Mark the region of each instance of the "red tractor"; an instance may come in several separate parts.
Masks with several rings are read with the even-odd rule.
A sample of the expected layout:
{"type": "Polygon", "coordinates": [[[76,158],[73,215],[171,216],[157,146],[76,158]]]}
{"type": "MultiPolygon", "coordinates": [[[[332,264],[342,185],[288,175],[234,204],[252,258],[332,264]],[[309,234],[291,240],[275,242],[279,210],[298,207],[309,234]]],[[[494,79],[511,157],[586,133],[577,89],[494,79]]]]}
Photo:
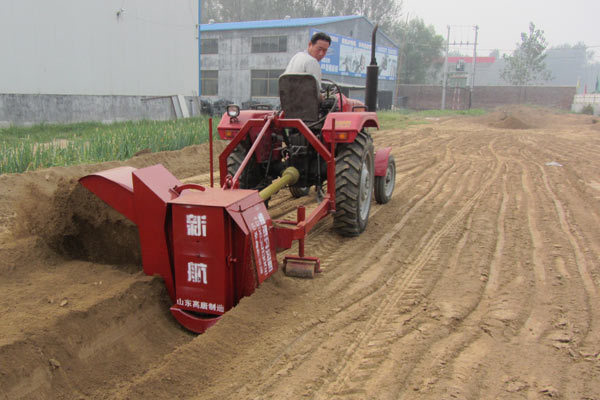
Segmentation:
{"type": "Polygon", "coordinates": [[[281,111],[257,110],[241,110],[235,105],[229,106],[218,127],[220,138],[232,141],[220,156],[221,185],[225,187],[262,190],[267,187],[289,167],[294,167],[299,173],[299,179],[288,187],[294,198],[308,195],[310,188],[314,186],[319,200],[323,198],[324,183],[330,184],[328,191],[336,205],[329,211],[334,211],[334,227],[342,235],[355,236],[361,233],[367,225],[373,189],[377,203],[388,203],[394,189],[395,163],[389,147],[374,153],[373,141],[366,128],[379,128],[376,112],[366,112],[366,106],[358,100],[349,99],[342,94],[336,83],[330,82],[321,102],[316,79],[310,74],[290,74],[280,76],[279,83],[281,111]],[[320,149],[332,150],[335,158],[335,179],[329,182],[326,157],[320,149]],[[253,146],[253,152],[240,172],[240,167],[253,146]]]}
{"type": "MultiPolygon", "coordinates": [[[[287,275],[310,277],[321,270],[319,259],[304,255],[304,239],[318,221],[332,214],[335,228],[341,235],[356,236],[366,228],[373,195],[378,203],[386,203],[391,198],[395,181],[395,163],[388,147],[374,152],[372,139],[366,128],[378,128],[377,116],[358,101],[347,99],[335,84],[331,84],[323,102],[313,75],[284,75],[279,79],[281,110],[241,110],[236,106],[229,106],[218,126],[220,137],[231,141],[219,157],[221,187],[213,187],[211,167],[211,187],[183,184],[160,164],[144,168],[121,167],[85,176],[79,182],[138,226],[144,273],[162,277],[172,302],[171,313],[185,328],[201,333],[216,322],[243,297],[252,294],[255,289],[278,269],[277,251],[291,248],[293,241],[298,240],[298,255],[285,255],[283,268],[287,275]],[[319,202],[307,217],[305,206],[298,207],[296,221],[271,219],[265,203],[274,193],[286,186],[295,198],[306,195],[314,185],[319,202]]],[[[374,104],[376,86],[370,85],[367,73],[367,103],[374,104]]]]}

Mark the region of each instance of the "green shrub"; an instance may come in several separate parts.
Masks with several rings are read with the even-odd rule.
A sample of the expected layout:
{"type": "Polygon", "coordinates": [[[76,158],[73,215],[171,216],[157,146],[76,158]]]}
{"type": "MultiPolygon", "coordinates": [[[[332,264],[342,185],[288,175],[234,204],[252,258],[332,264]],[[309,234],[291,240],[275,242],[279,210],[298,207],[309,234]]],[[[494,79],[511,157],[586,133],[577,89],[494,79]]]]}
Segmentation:
{"type": "Polygon", "coordinates": [[[582,114],[591,115],[595,114],[594,113],[594,109],[592,105],[590,104],[588,104],[584,106],[581,111],[582,114]]]}

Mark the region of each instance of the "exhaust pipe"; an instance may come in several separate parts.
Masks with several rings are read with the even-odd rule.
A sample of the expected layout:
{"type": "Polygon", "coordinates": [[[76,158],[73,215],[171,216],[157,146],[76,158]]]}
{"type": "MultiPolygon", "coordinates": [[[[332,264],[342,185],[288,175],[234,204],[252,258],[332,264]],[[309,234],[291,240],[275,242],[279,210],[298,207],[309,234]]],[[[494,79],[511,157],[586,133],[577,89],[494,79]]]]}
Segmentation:
{"type": "Polygon", "coordinates": [[[376,33],[378,28],[378,24],[376,24],[372,33],[371,50],[371,60],[370,65],[367,66],[366,89],[365,98],[365,103],[367,110],[371,112],[375,112],[377,108],[377,99],[378,81],[378,77],[379,71],[375,55],[376,49],[376,33]]]}

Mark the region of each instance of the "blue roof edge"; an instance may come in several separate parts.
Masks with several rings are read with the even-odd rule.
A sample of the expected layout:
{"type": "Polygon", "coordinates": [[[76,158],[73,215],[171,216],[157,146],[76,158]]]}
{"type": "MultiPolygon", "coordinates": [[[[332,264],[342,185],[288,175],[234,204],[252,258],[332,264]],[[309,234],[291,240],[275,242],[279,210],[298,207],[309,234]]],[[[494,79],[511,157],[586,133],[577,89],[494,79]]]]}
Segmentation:
{"type": "Polygon", "coordinates": [[[232,22],[205,24],[200,24],[200,31],[206,31],[232,30],[253,29],[257,29],[295,27],[318,25],[360,18],[364,18],[363,16],[355,15],[349,16],[318,17],[308,18],[297,18],[270,20],[248,21],[232,22]]]}
{"type": "MultiPolygon", "coordinates": [[[[372,26],[376,26],[369,19],[361,15],[353,15],[349,16],[318,17],[308,18],[297,18],[273,20],[247,21],[219,23],[207,24],[200,24],[200,32],[207,32],[227,30],[260,29],[298,27],[307,27],[326,24],[343,21],[362,18],[372,26]]],[[[387,35],[382,30],[377,33],[382,35],[394,45],[398,49],[398,45],[387,35]]]]}

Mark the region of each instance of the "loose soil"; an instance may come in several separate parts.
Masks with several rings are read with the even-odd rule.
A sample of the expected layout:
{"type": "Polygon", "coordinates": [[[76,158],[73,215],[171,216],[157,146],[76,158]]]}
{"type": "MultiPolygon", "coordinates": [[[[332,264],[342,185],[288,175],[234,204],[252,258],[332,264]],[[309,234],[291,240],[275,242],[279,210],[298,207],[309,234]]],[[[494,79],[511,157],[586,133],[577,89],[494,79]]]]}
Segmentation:
{"type": "MultiPolygon", "coordinates": [[[[367,230],[357,238],[344,238],[333,232],[330,218],[323,221],[309,234],[306,253],[320,258],[326,269],[313,280],[294,279],[277,272],[203,335],[192,334],[179,326],[169,313],[170,300],[160,279],[143,274],[136,226],[79,186],[77,179],[89,173],[122,165],[141,167],[162,162],[177,178],[208,183],[208,147],[195,145],[180,151],[141,155],[130,160],[0,176],[0,399],[513,399],[600,399],[600,125],[594,117],[558,113],[539,108],[511,107],[479,117],[453,117],[401,130],[372,131],[376,147],[392,146],[397,166],[396,190],[388,205],[373,205],[367,230]]],[[[295,200],[285,190],[270,202],[272,216],[294,215],[294,206],[314,198],[295,200]]]]}

